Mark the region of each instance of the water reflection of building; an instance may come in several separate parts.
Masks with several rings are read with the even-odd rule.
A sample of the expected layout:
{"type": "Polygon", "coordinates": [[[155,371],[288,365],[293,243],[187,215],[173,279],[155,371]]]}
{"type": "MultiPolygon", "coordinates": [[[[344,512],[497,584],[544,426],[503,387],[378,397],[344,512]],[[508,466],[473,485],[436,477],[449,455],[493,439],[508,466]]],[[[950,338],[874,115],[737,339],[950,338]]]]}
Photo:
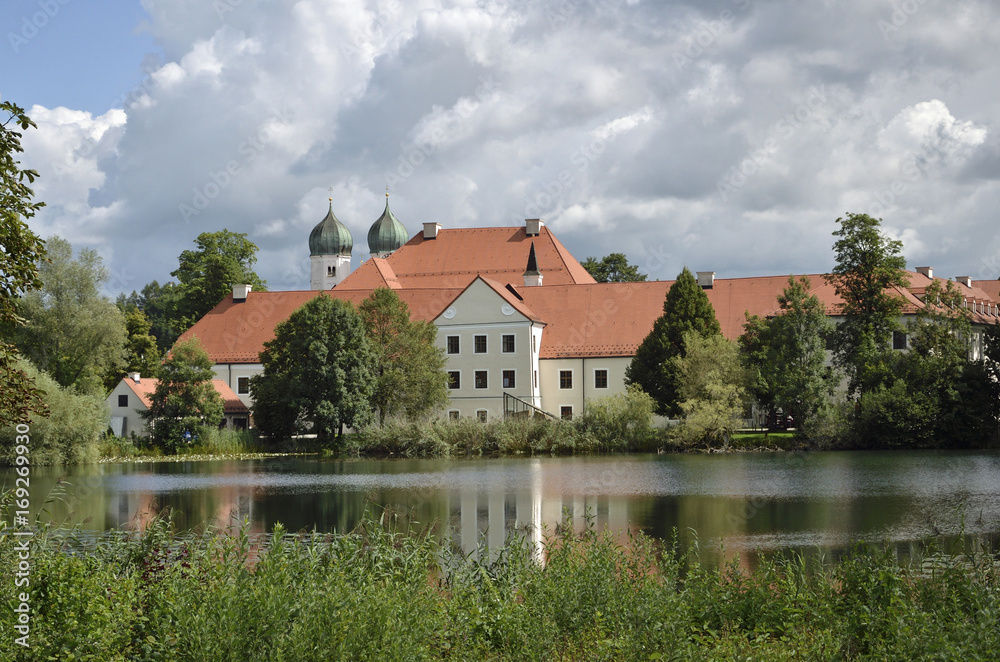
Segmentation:
{"type": "Polygon", "coordinates": [[[167,465],[152,471],[148,470],[127,474],[130,479],[149,485],[151,489],[129,490],[119,490],[117,495],[109,494],[106,500],[106,520],[109,527],[137,530],[143,530],[155,519],[168,513],[176,519],[179,529],[204,528],[221,530],[242,526],[244,521],[248,522],[250,533],[263,533],[265,524],[256,514],[255,502],[261,497],[254,483],[241,484],[237,481],[224,482],[208,490],[180,490],[173,488],[168,491],[155,490],[156,477],[173,473],[175,466],[167,465]]]}
{"type": "Polygon", "coordinates": [[[544,541],[557,534],[582,534],[589,525],[598,531],[608,531],[624,540],[629,534],[639,530],[629,520],[629,497],[574,493],[574,486],[566,484],[563,478],[566,472],[545,472],[545,467],[541,460],[533,459],[530,465],[530,489],[510,493],[502,483],[485,489],[473,488],[460,490],[457,502],[453,504],[451,511],[459,526],[459,541],[465,554],[477,554],[482,543],[489,549],[491,557],[495,557],[510,535],[521,536],[532,544],[538,559],[542,557],[544,541]]]}

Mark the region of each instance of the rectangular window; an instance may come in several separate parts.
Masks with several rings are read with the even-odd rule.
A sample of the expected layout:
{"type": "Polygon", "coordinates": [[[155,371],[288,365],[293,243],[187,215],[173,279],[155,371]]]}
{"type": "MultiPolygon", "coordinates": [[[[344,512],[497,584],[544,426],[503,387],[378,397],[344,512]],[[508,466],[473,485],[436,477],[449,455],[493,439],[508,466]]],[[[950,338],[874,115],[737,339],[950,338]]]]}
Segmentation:
{"type": "Polygon", "coordinates": [[[907,335],[905,332],[895,331],[893,333],[893,350],[902,350],[907,348],[907,335]]]}
{"type": "Polygon", "coordinates": [[[606,368],[601,370],[595,370],[594,377],[594,389],[604,389],[608,388],[608,376],[606,368]]]}
{"type": "Polygon", "coordinates": [[[572,420],[573,416],[573,406],[560,406],[560,418],[563,420],[572,420]]]}
{"type": "Polygon", "coordinates": [[[537,389],[538,385],[538,373],[536,369],[534,372],[533,370],[533,388],[537,389]]]}
{"type": "Polygon", "coordinates": [[[478,354],[487,353],[487,335],[474,335],[474,352],[478,354]]]}
{"type": "Polygon", "coordinates": [[[515,338],[514,334],[504,334],[502,337],[502,353],[511,353],[515,352],[515,338]]]}
{"type": "Polygon", "coordinates": [[[487,422],[487,410],[477,410],[477,416],[479,421],[484,423],[487,422]]]}
{"type": "Polygon", "coordinates": [[[485,370],[477,370],[474,374],[474,384],[476,389],[484,389],[488,388],[488,372],[485,370]]]}
{"type": "Polygon", "coordinates": [[[450,421],[451,420],[459,420],[460,416],[460,412],[457,410],[450,410],[448,413],[450,421]]]}
{"type": "Polygon", "coordinates": [[[559,372],[559,389],[573,389],[573,374],[571,370],[563,370],[559,372]]]}
{"type": "Polygon", "coordinates": [[[249,377],[239,377],[237,384],[237,394],[247,394],[250,392],[249,385],[249,377]]]}
{"type": "Polygon", "coordinates": [[[515,370],[505,370],[502,372],[503,388],[511,389],[516,388],[515,383],[515,370]]]}
{"type": "Polygon", "coordinates": [[[460,371],[448,371],[448,388],[452,390],[461,389],[461,382],[460,371]]]}
{"type": "Polygon", "coordinates": [[[532,334],[532,353],[536,353],[537,352],[536,345],[536,336],[532,334]]]}
{"type": "Polygon", "coordinates": [[[447,354],[452,355],[456,355],[460,353],[460,343],[459,336],[455,335],[448,335],[447,338],[447,354]]]}
{"type": "Polygon", "coordinates": [[[128,407],[128,395],[127,394],[123,395],[118,395],[118,407],[128,407]]]}

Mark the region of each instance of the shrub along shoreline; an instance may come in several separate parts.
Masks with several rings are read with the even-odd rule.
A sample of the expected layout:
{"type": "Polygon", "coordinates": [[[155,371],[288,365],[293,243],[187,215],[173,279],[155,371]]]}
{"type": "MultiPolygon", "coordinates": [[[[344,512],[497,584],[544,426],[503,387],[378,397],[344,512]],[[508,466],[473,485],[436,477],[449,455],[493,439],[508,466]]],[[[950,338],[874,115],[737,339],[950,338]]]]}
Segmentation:
{"type": "MultiPolygon", "coordinates": [[[[743,570],[736,560],[721,568],[700,566],[690,552],[637,535],[624,540],[589,530],[579,537],[549,538],[543,548],[545,564],[536,563],[522,539],[511,539],[504,548],[465,557],[434,532],[400,532],[368,520],[350,534],[286,536],[278,524],[272,536],[178,535],[161,519],[141,534],[113,533],[99,544],[74,542],[72,532],[53,529],[37,532],[32,543],[30,656],[35,659],[166,660],[447,660],[930,659],[993,659],[1000,646],[1000,575],[995,554],[964,549],[901,565],[892,552],[860,546],[826,566],[796,555],[766,559],[753,571],[743,570]]],[[[13,544],[0,544],[0,573],[13,578],[18,559],[13,544]]],[[[13,659],[18,648],[10,635],[0,643],[0,659],[13,659]]],[[[11,633],[17,614],[11,608],[0,613],[0,628],[11,633]]],[[[0,595],[6,604],[14,604],[14,583],[3,582],[0,595]]]]}

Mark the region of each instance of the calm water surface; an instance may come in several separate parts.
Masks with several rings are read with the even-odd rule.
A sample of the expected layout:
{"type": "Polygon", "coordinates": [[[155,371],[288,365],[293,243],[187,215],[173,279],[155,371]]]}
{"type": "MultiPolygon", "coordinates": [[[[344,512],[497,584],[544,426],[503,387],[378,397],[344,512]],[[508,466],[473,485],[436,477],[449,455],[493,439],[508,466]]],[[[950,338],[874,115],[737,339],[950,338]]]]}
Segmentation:
{"type": "MultiPolygon", "coordinates": [[[[589,516],[596,526],[620,532],[641,530],[656,537],[669,537],[675,527],[683,532],[696,531],[704,547],[743,554],[788,548],[838,550],[858,539],[895,544],[901,548],[932,536],[953,536],[964,530],[996,546],[1000,536],[1000,453],[992,452],[881,452],[688,455],[460,460],[323,460],[314,458],[93,465],[62,470],[32,467],[31,484],[33,507],[39,511],[58,478],[64,477],[66,494],[45,503],[42,518],[75,524],[92,531],[139,525],[166,507],[176,511],[181,527],[224,526],[246,518],[254,532],[267,532],[279,521],[289,530],[345,531],[353,528],[364,514],[386,509],[421,523],[449,523],[467,550],[482,541],[497,547],[514,527],[538,540],[568,516],[574,527],[582,530],[589,516]]],[[[2,470],[0,482],[13,485],[13,472],[2,470]]]]}

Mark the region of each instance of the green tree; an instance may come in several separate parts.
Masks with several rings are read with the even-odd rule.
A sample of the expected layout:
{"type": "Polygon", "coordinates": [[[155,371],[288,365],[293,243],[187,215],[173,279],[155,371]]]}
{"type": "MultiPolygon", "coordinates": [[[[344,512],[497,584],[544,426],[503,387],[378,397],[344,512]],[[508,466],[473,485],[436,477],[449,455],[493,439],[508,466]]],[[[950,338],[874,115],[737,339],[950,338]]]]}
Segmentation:
{"type": "Polygon", "coordinates": [[[777,299],[780,313],[772,318],[748,317],[739,341],[741,362],[747,371],[749,392],[760,406],[770,412],[778,408],[792,415],[799,424],[805,424],[831,398],[834,383],[825,364],[825,340],[832,331],[833,326],[817,296],[808,294],[812,283],[805,276],[798,279],[790,277],[787,286],[777,299]]]}
{"type": "Polygon", "coordinates": [[[143,287],[141,292],[132,291],[128,296],[120,294],[116,302],[120,309],[124,311],[130,305],[137,307],[150,321],[150,334],[155,338],[161,355],[170,349],[186,327],[178,312],[180,297],[178,286],[173,281],[161,286],[158,281],[154,280],[143,287]]]}
{"type": "Polygon", "coordinates": [[[663,313],[655,322],[652,330],[639,346],[633,359],[626,370],[626,383],[637,385],[653,397],[657,404],[656,412],[661,415],[677,416],[681,411],[678,393],[679,386],[676,364],[669,359],[685,356],[684,337],[687,332],[693,331],[702,336],[721,334],[721,329],[710,302],[691,272],[685,267],[667,293],[663,308],[663,313]]]}
{"type": "Polygon", "coordinates": [[[193,338],[175,345],[170,355],[162,365],[158,384],[151,397],[149,409],[141,414],[150,424],[150,438],[153,444],[169,452],[173,452],[203,435],[206,428],[216,428],[223,419],[223,401],[213,384],[214,375],[212,360],[197,339],[193,338]]]}
{"type": "Polygon", "coordinates": [[[639,272],[637,266],[629,264],[626,256],[622,253],[611,253],[599,261],[593,257],[589,257],[581,264],[594,278],[598,282],[606,283],[627,282],[639,282],[646,281],[647,275],[639,272]]]}
{"type": "MultiPolygon", "coordinates": [[[[19,366],[37,386],[42,395],[47,413],[43,416],[35,412],[23,421],[29,424],[31,432],[30,460],[33,465],[46,464],[71,464],[95,462],[99,459],[98,443],[108,426],[109,411],[103,394],[79,392],[75,389],[62,387],[46,373],[40,370],[22,358],[19,362],[19,366]]],[[[16,456],[14,452],[17,434],[15,426],[0,427],[0,455],[5,463],[13,463],[16,456]]]]}
{"type": "Polygon", "coordinates": [[[74,260],[72,245],[64,239],[53,237],[47,241],[50,260],[40,266],[42,289],[25,294],[20,307],[27,324],[18,333],[18,347],[35,365],[49,373],[62,387],[75,386],[84,391],[101,392],[103,377],[109,372],[122,370],[126,333],[124,317],[118,308],[99,289],[107,281],[108,273],[98,253],[91,249],[82,249],[74,260]]]}
{"type": "Polygon", "coordinates": [[[144,313],[131,303],[123,308],[119,305],[119,309],[123,312],[126,329],[126,342],[124,350],[124,364],[119,368],[113,369],[105,374],[104,385],[107,390],[112,390],[125,373],[137,372],[146,377],[158,377],[160,368],[161,353],[157,345],[156,340],[150,333],[151,323],[144,313]]]}
{"type": "MultiPolygon", "coordinates": [[[[19,106],[3,101],[0,105],[0,177],[0,331],[10,335],[23,321],[18,312],[18,299],[27,292],[40,287],[39,264],[46,256],[44,242],[30,230],[26,222],[44,203],[33,200],[34,194],[29,186],[38,175],[34,170],[21,168],[16,155],[24,151],[20,141],[23,131],[36,126],[19,106]]],[[[18,361],[18,350],[5,338],[0,338],[0,427],[25,420],[31,412],[45,412],[42,396],[18,361]]]]}
{"type": "Polygon", "coordinates": [[[267,342],[260,356],[264,372],[251,378],[250,387],[254,402],[254,417],[261,432],[273,439],[287,438],[295,432],[299,423],[309,424],[321,440],[329,440],[333,435],[342,436],[344,426],[359,427],[371,420],[371,401],[375,380],[373,369],[375,356],[362,319],[350,303],[321,294],[298,309],[275,329],[275,338],[267,342]]]}
{"type": "Polygon", "coordinates": [[[680,408],[683,413],[683,422],[675,432],[677,439],[688,444],[706,443],[727,445],[731,434],[740,427],[746,407],[745,372],[741,364],[737,345],[720,334],[710,334],[706,336],[694,331],[689,331],[684,335],[685,355],[672,357],[669,361],[675,366],[678,379],[678,394],[681,399],[680,408]]]}
{"type": "Polygon", "coordinates": [[[893,357],[891,346],[893,332],[900,330],[899,319],[905,300],[898,290],[909,285],[904,270],[905,260],[901,254],[901,241],[892,240],[881,232],[881,221],[864,214],[850,214],[837,220],[841,228],[832,234],[839,239],[834,243],[835,267],[826,278],[844,302],[839,314],[842,320],[833,334],[834,363],[846,372],[849,382],[849,393],[862,399],[865,393],[891,380],[893,357]]]}
{"type": "Polygon", "coordinates": [[[250,284],[254,291],[266,291],[266,284],[253,270],[256,260],[257,246],[246,238],[246,233],[235,233],[225,229],[219,232],[201,233],[196,240],[197,250],[185,250],[179,257],[179,268],[170,274],[178,279],[176,308],[174,319],[179,320],[181,333],[195,323],[227,296],[235,284],[250,284]]]}
{"type": "Polygon", "coordinates": [[[447,380],[443,350],[435,346],[437,328],[433,323],[419,320],[411,321],[408,307],[392,289],[379,288],[360,304],[358,311],[364,321],[366,332],[373,349],[374,384],[371,401],[380,425],[384,425],[387,417],[402,414],[411,419],[422,416],[443,406],[448,401],[447,380]]]}

